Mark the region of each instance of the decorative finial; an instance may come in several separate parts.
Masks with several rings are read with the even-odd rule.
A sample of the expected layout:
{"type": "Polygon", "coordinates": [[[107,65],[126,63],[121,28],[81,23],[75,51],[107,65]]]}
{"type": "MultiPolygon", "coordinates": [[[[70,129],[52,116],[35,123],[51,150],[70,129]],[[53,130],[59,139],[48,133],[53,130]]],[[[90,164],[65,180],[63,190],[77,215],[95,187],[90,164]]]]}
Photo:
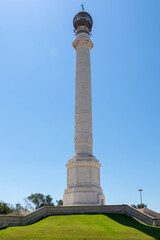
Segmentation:
{"type": "Polygon", "coordinates": [[[81,5],[82,9],[82,12],[84,12],[84,4],[81,5]]]}
{"type": "Polygon", "coordinates": [[[73,24],[75,31],[76,35],[81,32],[85,32],[89,34],[90,36],[92,29],[93,22],[92,18],[89,13],[88,13],[84,10],[84,6],[82,3],[81,8],[82,6],[82,10],[76,14],[73,20],[73,24]]]}

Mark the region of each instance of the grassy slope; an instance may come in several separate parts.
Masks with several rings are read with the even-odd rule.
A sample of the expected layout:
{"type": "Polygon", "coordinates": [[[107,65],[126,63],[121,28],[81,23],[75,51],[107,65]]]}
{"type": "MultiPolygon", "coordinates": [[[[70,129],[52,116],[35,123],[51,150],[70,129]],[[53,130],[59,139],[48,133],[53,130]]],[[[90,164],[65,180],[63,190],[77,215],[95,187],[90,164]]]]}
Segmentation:
{"type": "Polygon", "coordinates": [[[35,240],[68,239],[101,239],[110,240],[114,239],[119,240],[141,240],[156,239],[160,239],[160,228],[156,227],[147,226],[140,223],[131,218],[124,215],[120,215],[114,214],[103,215],[99,214],[100,215],[79,215],[57,216],[51,216],[36,223],[28,226],[20,227],[10,227],[6,229],[0,231],[0,240],[35,240]]]}

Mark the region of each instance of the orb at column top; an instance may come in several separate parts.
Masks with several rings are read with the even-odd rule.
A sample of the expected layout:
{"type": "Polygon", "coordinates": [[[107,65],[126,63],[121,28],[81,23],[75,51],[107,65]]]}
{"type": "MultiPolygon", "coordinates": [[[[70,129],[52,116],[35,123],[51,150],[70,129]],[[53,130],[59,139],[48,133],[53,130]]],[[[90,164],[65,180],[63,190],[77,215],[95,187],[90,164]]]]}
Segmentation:
{"type": "Polygon", "coordinates": [[[74,32],[77,34],[81,32],[85,32],[89,34],[91,33],[93,24],[93,20],[89,13],[88,13],[84,11],[84,7],[82,4],[82,11],[77,13],[74,18],[73,20],[74,32]]]}

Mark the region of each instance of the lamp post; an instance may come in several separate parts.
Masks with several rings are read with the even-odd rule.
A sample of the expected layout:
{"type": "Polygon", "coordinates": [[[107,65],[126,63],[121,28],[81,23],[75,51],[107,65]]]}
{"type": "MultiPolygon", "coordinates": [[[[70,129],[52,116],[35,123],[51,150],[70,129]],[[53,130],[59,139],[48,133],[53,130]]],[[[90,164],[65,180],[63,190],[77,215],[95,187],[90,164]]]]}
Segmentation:
{"type": "Polygon", "coordinates": [[[140,193],[140,202],[142,206],[142,193],[143,189],[138,189],[138,190],[140,193]]]}

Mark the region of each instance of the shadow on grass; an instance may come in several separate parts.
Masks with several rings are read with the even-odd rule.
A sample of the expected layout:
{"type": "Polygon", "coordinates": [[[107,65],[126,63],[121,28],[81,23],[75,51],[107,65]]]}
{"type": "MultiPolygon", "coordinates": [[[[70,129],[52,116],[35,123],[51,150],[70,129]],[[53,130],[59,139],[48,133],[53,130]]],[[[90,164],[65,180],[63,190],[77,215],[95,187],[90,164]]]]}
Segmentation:
{"type": "Polygon", "coordinates": [[[117,222],[125,226],[137,229],[138,230],[156,239],[156,240],[160,240],[160,227],[156,227],[143,224],[139,222],[132,218],[125,215],[115,214],[104,214],[104,215],[117,222]]]}

